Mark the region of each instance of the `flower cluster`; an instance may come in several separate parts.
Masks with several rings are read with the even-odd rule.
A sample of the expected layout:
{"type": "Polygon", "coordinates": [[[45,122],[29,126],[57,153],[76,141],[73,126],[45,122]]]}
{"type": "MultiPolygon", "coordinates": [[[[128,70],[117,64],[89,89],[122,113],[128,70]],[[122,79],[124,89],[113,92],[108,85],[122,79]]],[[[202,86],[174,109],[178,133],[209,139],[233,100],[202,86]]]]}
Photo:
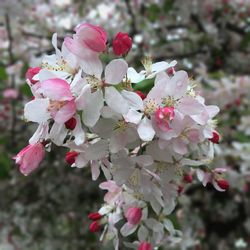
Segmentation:
{"type": "Polygon", "coordinates": [[[90,167],[93,181],[97,179],[102,171],[107,180],[99,185],[101,189],[107,190],[103,205],[98,212],[89,214],[91,232],[102,231],[101,239],[113,239],[115,249],[119,248],[119,234],[125,237],[137,233],[137,240],[131,243],[123,239],[123,243],[128,247],[148,250],[158,246],[176,241],[181,236],[181,232],[175,229],[172,223],[167,217],[174,210],[177,198],[183,185],[192,182],[192,174],[198,169],[197,175],[205,186],[210,181],[218,190],[223,191],[229,187],[217,176],[221,173],[210,170],[209,165],[213,158],[213,143],[218,143],[219,135],[215,130],[216,122],[212,119],[219,111],[218,106],[206,105],[204,98],[195,91],[194,81],[190,79],[185,71],[175,71],[177,61],[153,63],[149,56],[141,61],[145,69],[138,73],[134,68],[130,67],[124,59],[131,49],[132,41],[128,34],[119,32],[114,38],[110,49],[106,31],[100,27],[85,23],[76,27],[74,37],[65,37],[61,50],[57,47],[57,35],[53,34],[52,43],[57,53],[44,57],[41,67],[30,68],[26,74],[27,82],[34,96],[24,107],[24,119],[38,124],[38,128],[29,141],[29,145],[15,157],[16,163],[20,165],[20,171],[26,176],[36,169],[53,144],[67,148],[65,159],[70,166],[79,168],[90,167]],[[152,81],[152,87],[149,91],[137,90],[144,81],[152,81]],[[105,67],[99,57],[105,53],[113,58],[105,67]]]}

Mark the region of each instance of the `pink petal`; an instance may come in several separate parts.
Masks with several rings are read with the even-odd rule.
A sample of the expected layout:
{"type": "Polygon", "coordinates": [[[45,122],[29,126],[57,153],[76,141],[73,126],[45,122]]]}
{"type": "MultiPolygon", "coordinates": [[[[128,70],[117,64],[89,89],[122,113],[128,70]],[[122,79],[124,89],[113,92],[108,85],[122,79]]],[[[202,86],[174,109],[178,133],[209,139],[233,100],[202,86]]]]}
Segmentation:
{"type": "Polygon", "coordinates": [[[53,119],[59,124],[64,123],[70,119],[75,114],[76,110],[76,106],[74,100],[70,101],[66,104],[58,111],[54,114],[52,114],[53,119]]]}
{"type": "Polygon", "coordinates": [[[55,79],[49,79],[42,82],[41,85],[40,92],[41,90],[42,94],[52,100],[63,101],[69,101],[73,99],[73,98],[72,94],[70,90],[70,86],[67,81],[57,78],[53,78],[55,79]]]}

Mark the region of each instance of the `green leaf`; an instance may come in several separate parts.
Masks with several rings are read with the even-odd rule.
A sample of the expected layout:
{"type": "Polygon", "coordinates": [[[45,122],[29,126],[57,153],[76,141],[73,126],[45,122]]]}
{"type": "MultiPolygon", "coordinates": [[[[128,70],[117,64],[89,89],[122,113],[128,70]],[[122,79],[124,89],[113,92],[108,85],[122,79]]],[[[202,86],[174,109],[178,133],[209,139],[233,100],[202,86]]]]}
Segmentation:
{"type": "Polygon", "coordinates": [[[133,85],[133,89],[136,90],[138,90],[144,92],[149,92],[152,88],[154,85],[154,79],[148,79],[144,80],[138,83],[133,85]]]}
{"type": "Polygon", "coordinates": [[[243,37],[240,47],[241,45],[241,49],[246,49],[250,44],[250,33],[248,33],[243,37]]]}
{"type": "Polygon", "coordinates": [[[151,4],[148,9],[148,17],[151,22],[155,22],[157,19],[159,15],[160,11],[160,9],[158,5],[156,4],[151,4]]]}
{"type": "Polygon", "coordinates": [[[25,96],[32,97],[33,95],[28,84],[25,84],[21,86],[21,91],[25,96]]]}
{"type": "Polygon", "coordinates": [[[170,12],[173,8],[174,2],[173,0],[165,0],[163,5],[163,9],[165,13],[166,13],[170,12]]]}
{"type": "Polygon", "coordinates": [[[0,159],[0,179],[4,179],[9,177],[9,172],[11,168],[12,163],[8,156],[5,154],[1,154],[0,159]]]}
{"type": "Polygon", "coordinates": [[[7,80],[8,76],[4,67],[0,67],[0,81],[4,81],[7,80]]]}

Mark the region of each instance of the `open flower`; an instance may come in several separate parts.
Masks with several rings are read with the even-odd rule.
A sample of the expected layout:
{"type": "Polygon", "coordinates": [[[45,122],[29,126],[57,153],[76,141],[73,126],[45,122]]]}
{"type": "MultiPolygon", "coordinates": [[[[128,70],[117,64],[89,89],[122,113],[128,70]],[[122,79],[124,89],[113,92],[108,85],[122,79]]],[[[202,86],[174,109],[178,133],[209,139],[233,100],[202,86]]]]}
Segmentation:
{"type": "Polygon", "coordinates": [[[70,85],[64,80],[57,78],[49,79],[42,82],[39,91],[44,98],[36,98],[25,105],[24,115],[27,120],[40,123],[40,122],[44,122],[51,118],[52,118],[58,123],[64,123],[74,116],[76,109],[75,101],[70,89],[70,85]]]}

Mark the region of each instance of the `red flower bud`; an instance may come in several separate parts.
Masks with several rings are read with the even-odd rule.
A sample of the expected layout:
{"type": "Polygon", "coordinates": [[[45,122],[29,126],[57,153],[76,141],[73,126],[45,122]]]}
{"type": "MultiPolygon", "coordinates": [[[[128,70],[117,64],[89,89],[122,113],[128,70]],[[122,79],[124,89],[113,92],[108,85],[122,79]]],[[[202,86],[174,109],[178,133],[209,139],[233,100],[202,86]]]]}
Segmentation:
{"type": "Polygon", "coordinates": [[[77,122],[75,118],[73,117],[71,118],[67,121],[65,122],[65,126],[67,129],[74,130],[74,129],[76,126],[77,122]]]}
{"type": "Polygon", "coordinates": [[[93,233],[100,231],[101,227],[98,221],[94,221],[90,224],[89,229],[89,230],[92,234],[93,233]]]}
{"type": "Polygon", "coordinates": [[[148,96],[140,91],[135,91],[136,94],[140,96],[143,101],[144,99],[148,96]]]}
{"type": "Polygon", "coordinates": [[[138,248],[138,250],[152,250],[153,249],[151,244],[145,241],[143,242],[141,242],[138,248]]]}
{"type": "Polygon", "coordinates": [[[173,75],[175,71],[174,67],[169,68],[167,70],[167,74],[171,76],[172,75],[173,75]]]}
{"type": "Polygon", "coordinates": [[[35,67],[33,68],[29,68],[26,73],[25,78],[29,80],[32,84],[36,84],[38,82],[37,80],[33,80],[33,77],[40,72],[41,68],[39,67],[35,67]]]}
{"type": "Polygon", "coordinates": [[[184,181],[188,183],[192,183],[193,179],[193,176],[190,174],[185,174],[183,178],[184,181]]]}
{"type": "Polygon", "coordinates": [[[101,219],[102,217],[102,215],[97,212],[92,212],[94,213],[90,213],[88,216],[88,218],[95,221],[101,219]]]}
{"type": "Polygon", "coordinates": [[[239,97],[238,99],[236,99],[234,103],[235,103],[236,106],[240,106],[241,105],[241,101],[239,97]]]}
{"type": "Polygon", "coordinates": [[[67,152],[66,155],[65,160],[68,164],[73,165],[71,164],[75,163],[75,160],[78,155],[78,153],[74,151],[70,151],[72,152],[67,152]]]}
{"type": "Polygon", "coordinates": [[[132,38],[126,33],[118,32],[113,40],[113,44],[112,42],[113,47],[113,51],[115,55],[120,56],[127,54],[130,50],[132,46],[132,38]]]}
{"type": "Polygon", "coordinates": [[[180,195],[183,191],[184,190],[183,186],[178,186],[178,194],[180,195]]]}
{"type": "Polygon", "coordinates": [[[227,190],[229,188],[229,184],[227,180],[223,179],[219,179],[221,180],[216,180],[217,183],[219,187],[225,190],[227,190]]]}
{"type": "Polygon", "coordinates": [[[210,141],[216,144],[218,144],[220,139],[220,136],[218,132],[214,131],[213,133],[213,137],[209,139],[210,141]]]}

